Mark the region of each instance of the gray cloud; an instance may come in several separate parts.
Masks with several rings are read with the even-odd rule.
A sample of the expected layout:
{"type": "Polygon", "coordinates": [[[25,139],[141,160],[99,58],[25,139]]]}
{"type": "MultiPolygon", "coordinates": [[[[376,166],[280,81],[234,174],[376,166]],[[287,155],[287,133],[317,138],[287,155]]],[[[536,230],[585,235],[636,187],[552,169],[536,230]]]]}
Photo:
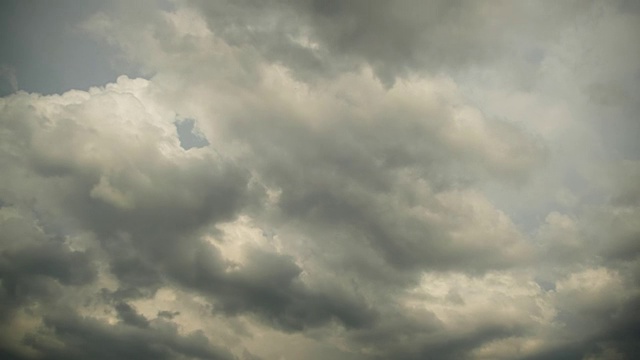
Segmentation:
{"type": "Polygon", "coordinates": [[[108,326],[101,322],[76,316],[72,314],[65,314],[66,316],[45,317],[44,322],[47,327],[51,328],[61,341],[67,345],[63,348],[53,347],[47,342],[37,338],[26,339],[32,347],[46,354],[44,359],[80,359],[88,356],[99,359],[134,358],[144,359],[149,358],[172,359],[233,359],[229,353],[211,346],[202,334],[196,333],[180,337],[175,326],[170,323],[159,323],[150,331],[144,331],[137,328],[124,325],[108,326]]]}
{"type": "Polygon", "coordinates": [[[415,72],[457,71],[466,66],[490,63],[507,55],[521,66],[526,63],[538,44],[547,42],[558,31],[571,24],[571,20],[583,8],[571,3],[551,4],[543,8],[524,3],[510,4],[498,1],[480,4],[470,1],[437,1],[433,2],[405,1],[391,3],[383,1],[277,1],[254,3],[218,1],[214,2],[192,1],[206,12],[209,26],[233,45],[250,45],[270,60],[284,63],[304,79],[320,75],[333,74],[357,67],[362,60],[368,62],[385,84],[393,84],[397,75],[402,77],[415,72]],[[522,46],[525,40],[530,46],[522,46]]]}
{"type": "MultiPolygon", "coordinates": [[[[109,51],[108,59],[120,74],[134,68],[148,79],[123,77],[103,86],[51,95],[17,92],[0,99],[0,302],[0,357],[12,359],[154,358],[167,359],[537,359],[541,358],[630,359],[637,355],[639,285],[638,156],[631,144],[635,106],[632,79],[637,77],[637,46],[631,43],[639,14],[626,4],[472,2],[286,1],[250,2],[150,1],[132,5],[118,2],[75,9],[74,28],[109,51]],[[612,116],[620,124],[608,129],[600,120],[612,116]]],[[[69,39],[57,27],[71,22],[63,16],[51,36],[69,39]]],[[[53,80],[52,89],[85,88],[53,80]]],[[[51,67],[73,65],[52,60],[51,67]]],[[[20,86],[23,69],[16,68],[20,86]]]]}

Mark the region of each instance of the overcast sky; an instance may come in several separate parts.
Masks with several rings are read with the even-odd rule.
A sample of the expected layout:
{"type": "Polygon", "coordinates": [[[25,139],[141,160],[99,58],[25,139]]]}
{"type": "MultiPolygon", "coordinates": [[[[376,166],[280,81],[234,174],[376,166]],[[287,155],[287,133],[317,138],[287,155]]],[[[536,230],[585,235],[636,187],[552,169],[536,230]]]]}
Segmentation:
{"type": "Polygon", "coordinates": [[[0,226],[0,359],[210,359],[265,360],[554,359],[615,360],[640,358],[640,4],[636,1],[264,0],[6,1],[0,4],[0,226]]]}

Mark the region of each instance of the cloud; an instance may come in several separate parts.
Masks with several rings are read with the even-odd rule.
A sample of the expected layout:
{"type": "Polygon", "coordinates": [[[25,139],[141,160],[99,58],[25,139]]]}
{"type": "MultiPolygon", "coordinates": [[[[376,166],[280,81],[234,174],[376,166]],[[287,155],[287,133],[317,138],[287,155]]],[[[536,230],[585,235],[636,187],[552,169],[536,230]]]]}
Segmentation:
{"type": "Polygon", "coordinates": [[[125,325],[109,326],[99,321],[78,317],[70,313],[65,316],[52,316],[44,319],[44,324],[54,332],[65,346],[61,347],[52,344],[45,339],[37,338],[27,339],[31,346],[45,354],[45,359],[80,359],[89,356],[99,359],[132,358],[191,359],[233,359],[232,355],[225,351],[211,346],[203,335],[199,333],[193,333],[186,336],[180,336],[175,326],[169,323],[164,323],[160,319],[149,332],[125,325]]]}
{"type": "MultiPolygon", "coordinates": [[[[632,358],[637,351],[639,281],[637,156],[631,146],[611,146],[611,138],[626,144],[634,107],[632,79],[638,66],[615,55],[636,28],[637,12],[621,12],[621,3],[603,5],[449,2],[364,2],[269,1],[264,3],[175,1],[167,3],[109,4],[79,20],[79,27],[118,52],[119,72],[132,68],[147,78],[120,77],[105,86],[48,95],[19,91],[0,99],[0,297],[0,354],[8,358],[325,359],[445,359],[632,358]],[[620,118],[620,128],[601,132],[600,115],[620,118]],[[601,57],[587,57],[589,37],[602,40],[591,49],[601,57]],[[599,59],[611,59],[620,69],[604,69],[599,59]]],[[[632,60],[636,47],[630,44],[623,52],[632,60]]]]}
{"type": "Polygon", "coordinates": [[[346,4],[339,1],[276,1],[258,4],[191,1],[196,7],[203,10],[210,28],[233,45],[252,47],[270,61],[281,62],[304,78],[336,74],[359,66],[361,61],[369,63],[385,84],[392,85],[396,77],[418,72],[456,71],[465,67],[492,62],[513,50],[521,52],[523,59],[534,45],[528,48],[522,44],[523,40],[531,44],[545,43],[559,30],[570,24],[569,19],[581,10],[572,4],[555,5],[545,9],[527,4],[517,4],[494,2],[482,4],[466,1],[452,3],[444,1],[426,3],[418,1],[406,1],[399,3],[389,3],[382,1],[356,1],[346,4]]]}

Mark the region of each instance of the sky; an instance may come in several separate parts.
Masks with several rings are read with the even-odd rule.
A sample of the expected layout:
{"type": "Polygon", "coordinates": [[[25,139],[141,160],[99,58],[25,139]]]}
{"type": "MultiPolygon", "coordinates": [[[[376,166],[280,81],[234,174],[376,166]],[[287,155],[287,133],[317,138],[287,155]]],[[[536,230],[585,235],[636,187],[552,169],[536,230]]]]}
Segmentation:
{"type": "Polygon", "coordinates": [[[293,360],[542,359],[619,360],[640,358],[640,4],[636,1],[306,0],[1,1],[0,10],[0,359],[156,359],[293,360]]]}

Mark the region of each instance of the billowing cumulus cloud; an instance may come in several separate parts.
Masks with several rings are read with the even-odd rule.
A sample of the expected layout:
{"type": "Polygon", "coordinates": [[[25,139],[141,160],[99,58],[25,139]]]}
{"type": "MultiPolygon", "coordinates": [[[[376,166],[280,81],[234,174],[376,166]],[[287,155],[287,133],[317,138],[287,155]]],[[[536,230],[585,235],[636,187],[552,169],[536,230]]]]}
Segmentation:
{"type": "Polygon", "coordinates": [[[71,17],[13,7],[16,18],[53,39],[66,39],[61,48],[75,49],[51,68],[67,68],[73,63],[103,71],[106,60],[118,79],[87,88],[88,76],[69,86],[71,80],[18,90],[29,64],[3,63],[11,93],[0,99],[0,356],[11,359],[527,359],[634,359],[638,354],[640,287],[640,199],[636,84],[640,73],[640,12],[628,2],[551,4],[500,2],[265,1],[175,1],[78,5],[71,17]],[[105,60],[70,58],[90,45],[105,53],[105,60]]]}

